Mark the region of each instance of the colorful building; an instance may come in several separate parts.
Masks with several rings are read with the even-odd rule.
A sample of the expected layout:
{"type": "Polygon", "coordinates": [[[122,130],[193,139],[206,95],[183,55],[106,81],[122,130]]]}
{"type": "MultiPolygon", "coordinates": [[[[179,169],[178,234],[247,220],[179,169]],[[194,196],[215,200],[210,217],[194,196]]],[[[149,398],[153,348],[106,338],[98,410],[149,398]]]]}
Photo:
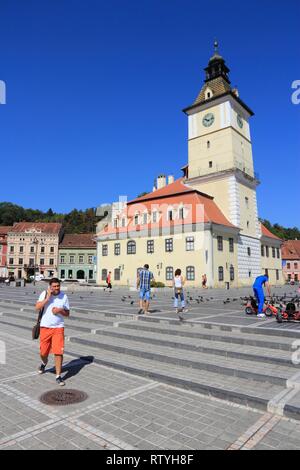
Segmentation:
{"type": "Polygon", "coordinates": [[[288,240],[283,243],[281,249],[282,255],[283,274],[285,281],[291,282],[289,281],[299,282],[300,276],[300,240],[288,240]]]}
{"type": "Polygon", "coordinates": [[[96,278],[96,247],[95,234],[90,233],[88,234],[65,234],[59,246],[59,276],[61,279],[76,280],[84,280],[90,282],[94,282],[96,278]]]}
{"type": "Polygon", "coordinates": [[[58,246],[63,234],[62,225],[58,223],[42,223],[20,222],[14,224],[8,232],[7,244],[8,246],[8,268],[9,274],[14,276],[16,279],[27,278],[36,274],[42,274],[47,278],[55,277],[58,273],[57,269],[58,261],[58,246]]]}
{"type": "Polygon", "coordinates": [[[8,231],[13,227],[9,226],[0,226],[0,278],[4,278],[8,277],[7,260],[7,237],[8,231]]]}

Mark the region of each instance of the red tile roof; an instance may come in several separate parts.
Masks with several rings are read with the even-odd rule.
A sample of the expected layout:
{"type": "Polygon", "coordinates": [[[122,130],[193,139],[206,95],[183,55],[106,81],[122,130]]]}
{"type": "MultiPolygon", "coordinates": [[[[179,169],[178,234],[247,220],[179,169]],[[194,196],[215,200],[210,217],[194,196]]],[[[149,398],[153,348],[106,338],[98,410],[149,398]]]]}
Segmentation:
{"type": "Polygon", "coordinates": [[[162,198],[185,193],[193,192],[197,191],[193,188],[189,187],[183,183],[183,178],[180,178],[174,182],[160,189],[154,191],[141,197],[128,202],[128,205],[150,200],[162,198]]]}
{"type": "Polygon", "coordinates": [[[282,255],[282,259],[289,260],[300,260],[300,240],[287,240],[286,242],[285,240],[281,248],[282,255]]]}
{"type": "Polygon", "coordinates": [[[126,207],[124,213],[119,216],[120,221],[124,216],[127,220],[127,227],[120,226],[116,229],[111,223],[101,231],[99,235],[112,234],[116,232],[120,233],[130,231],[149,228],[153,229],[157,228],[182,225],[182,223],[186,224],[205,223],[209,222],[237,229],[237,227],[230,223],[216,204],[211,196],[200,192],[184,184],[182,178],[173,183],[153,192],[129,202],[126,207]],[[143,213],[151,213],[157,211],[161,217],[156,223],[152,222],[142,223],[137,227],[134,220],[136,212],[143,216],[143,213]],[[183,206],[186,211],[186,216],[183,220],[178,217],[170,222],[168,219],[168,210],[172,208],[177,209],[183,206]]]}
{"type": "Polygon", "coordinates": [[[90,233],[86,234],[66,234],[63,239],[59,246],[59,248],[91,248],[95,249],[96,247],[95,234],[93,233],[90,233]]]}
{"type": "Polygon", "coordinates": [[[268,230],[261,222],[261,227],[262,235],[266,237],[272,238],[277,240],[281,240],[281,239],[268,230]]]}
{"type": "Polygon", "coordinates": [[[12,226],[0,226],[0,234],[2,235],[6,235],[12,228],[12,226]]]}
{"type": "Polygon", "coordinates": [[[22,232],[29,231],[32,229],[34,229],[43,233],[54,234],[59,234],[60,231],[62,227],[62,224],[58,223],[42,223],[24,222],[14,223],[13,227],[11,227],[10,232],[15,233],[15,232],[19,233],[22,232]]]}

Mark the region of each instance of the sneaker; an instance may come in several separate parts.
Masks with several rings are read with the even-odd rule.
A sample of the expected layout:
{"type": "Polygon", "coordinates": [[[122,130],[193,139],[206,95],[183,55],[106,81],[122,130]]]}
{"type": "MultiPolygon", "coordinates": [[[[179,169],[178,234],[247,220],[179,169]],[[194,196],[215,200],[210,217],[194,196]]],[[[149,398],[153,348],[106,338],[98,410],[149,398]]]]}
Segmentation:
{"type": "Polygon", "coordinates": [[[45,370],[47,364],[44,364],[42,362],[38,370],[39,375],[40,374],[42,374],[46,371],[45,370]]]}
{"type": "Polygon", "coordinates": [[[138,315],[144,314],[143,308],[142,310],[141,308],[138,312],[138,315]]]}
{"type": "Polygon", "coordinates": [[[56,384],[62,386],[66,385],[65,384],[65,383],[61,377],[62,376],[60,376],[56,378],[56,384]]]}
{"type": "Polygon", "coordinates": [[[259,313],[261,314],[257,314],[257,317],[260,318],[265,318],[266,317],[264,313],[259,313]]]}

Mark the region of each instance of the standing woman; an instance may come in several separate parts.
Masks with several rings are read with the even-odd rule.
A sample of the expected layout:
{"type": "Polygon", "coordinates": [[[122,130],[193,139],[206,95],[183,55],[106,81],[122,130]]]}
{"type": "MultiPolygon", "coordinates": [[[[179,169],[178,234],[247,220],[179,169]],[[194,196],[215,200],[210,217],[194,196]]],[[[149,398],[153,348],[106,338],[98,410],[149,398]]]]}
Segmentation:
{"type": "Polygon", "coordinates": [[[176,269],[175,274],[173,281],[174,293],[174,306],[176,309],[176,313],[177,315],[178,313],[180,321],[184,319],[182,315],[179,314],[186,312],[185,307],[185,301],[183,287],[185,283],[185,280],[181,273],[181,269],[176,269]],[[180,297],[181,305],[181,309],[178,308],[178,303],[180,297]]]}

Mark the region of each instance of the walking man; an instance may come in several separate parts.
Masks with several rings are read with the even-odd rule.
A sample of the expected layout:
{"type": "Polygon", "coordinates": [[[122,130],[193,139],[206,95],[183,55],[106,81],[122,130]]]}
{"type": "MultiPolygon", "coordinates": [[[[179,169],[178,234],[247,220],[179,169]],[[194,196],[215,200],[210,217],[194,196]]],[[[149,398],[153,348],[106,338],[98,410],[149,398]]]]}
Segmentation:
{"type": "Polygon", "coordinates": [[[150,301],[151,285],[151,281],[155,279],[154,278],[153,274],[149,269],[149,265],[145,264],[143,269],[140,270],[138,274],[137,283],[137,287],[140,291],[139,298],[140,296],[140,309],[138,313],[139,314],[147,314],[149,309],[150,301]]]}
{"type": "Polygon", "coordinates": [[[263,287],[264,285],[267,289],[269,297],[270,295],[271,297],[271,292],[269,282],[269,278],[267,274],[256,277],[253,287],[254,296],[256,297],[256,298],[258,306],[258,312],[257,317],[259,318],[263,318],[266,316],[263,312],[263,310],[265,298],[263,287]]]}
{"type": "Polygon", "coordinates": [[[44,373],[48,360],[49,353],[53,353],[55,357],[56,383],[61,386],[66,385],[61,377],[64,348],[64,317],[69,317],[70,313],[68,297],[60,290],[60,279],[54,278],[50,280],[48,291],[42,292],[36,304],[36,310],[45,309],[41,320],[40,329],[40,355],[42,362],[38,371],[40,374],[44,373]]]}

